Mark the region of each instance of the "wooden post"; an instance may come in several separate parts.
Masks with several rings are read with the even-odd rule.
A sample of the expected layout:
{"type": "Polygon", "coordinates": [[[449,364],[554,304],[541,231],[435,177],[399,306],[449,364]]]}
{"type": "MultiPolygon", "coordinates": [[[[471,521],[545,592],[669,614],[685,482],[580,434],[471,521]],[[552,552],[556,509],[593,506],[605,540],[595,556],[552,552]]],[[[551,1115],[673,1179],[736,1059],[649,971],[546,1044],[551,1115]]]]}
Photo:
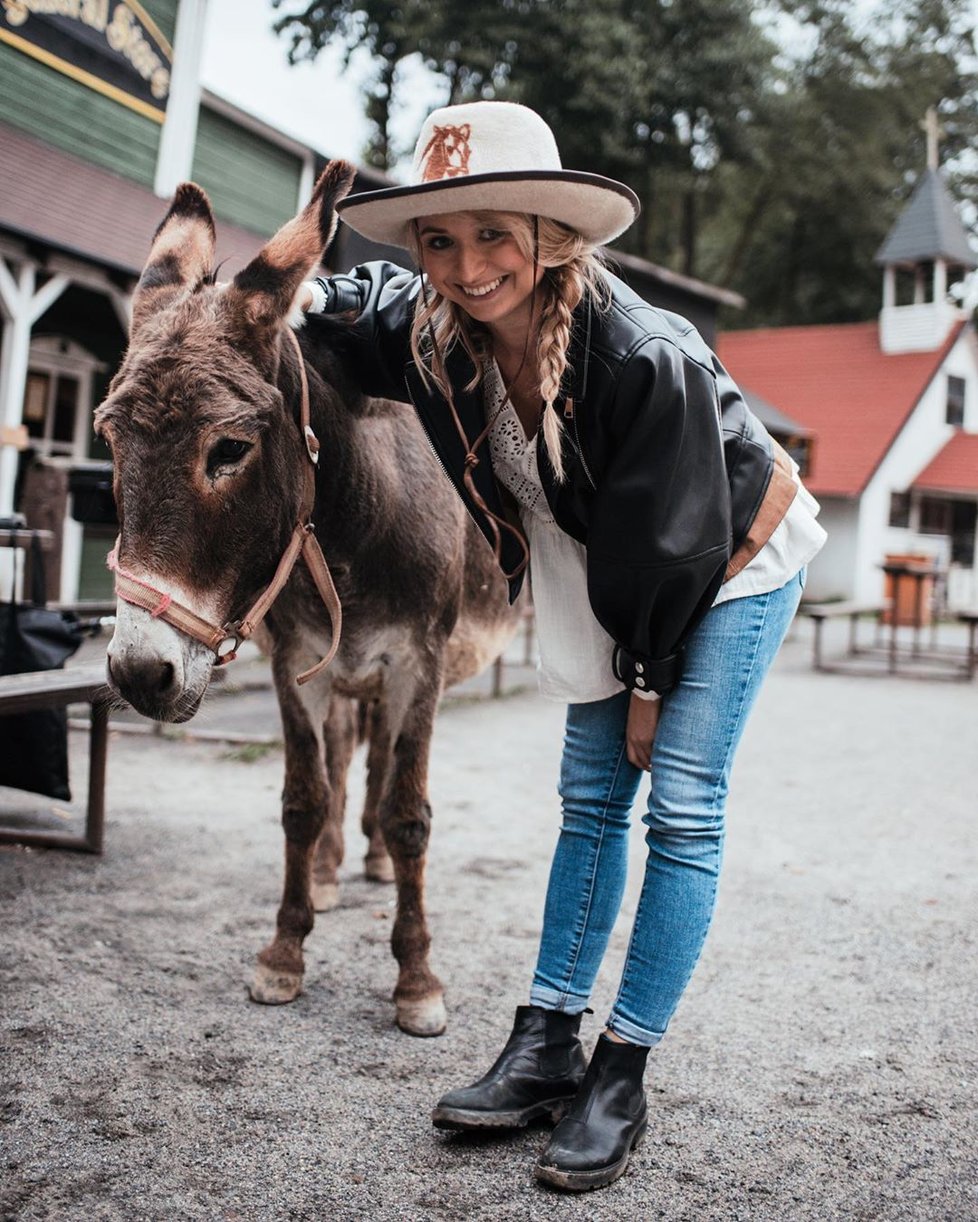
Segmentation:
{"type": "MultiPolygon", "coordinates": [[[[46,597],[49,602],[60,600],[63,535],[68,493],[67,471],[39,458],[29,468],[25,475],[21,500],[21,510],[25,515],[29,528],[49,531],[53,537],[53,547],[45,556],[46,597]]],[[[29,581],[25,581],[25,590],[30,588],[29,581]]]]}

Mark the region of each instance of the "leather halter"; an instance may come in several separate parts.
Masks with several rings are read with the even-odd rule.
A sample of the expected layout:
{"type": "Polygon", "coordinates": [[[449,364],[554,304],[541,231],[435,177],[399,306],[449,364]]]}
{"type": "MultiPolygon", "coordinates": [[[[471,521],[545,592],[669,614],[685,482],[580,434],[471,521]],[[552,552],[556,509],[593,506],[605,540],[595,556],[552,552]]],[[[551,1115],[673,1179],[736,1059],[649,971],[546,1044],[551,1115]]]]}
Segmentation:
{"type": "Polygon", "coordinates": [[[107,565],[115,573],[115,592],[122,600],[149,611],[152,617],[161,619],[214,652],[217,666],[225,665],[236,658],[239,645],[252,636],[287,582],[301,555],[330,617],[332,638],[329,652],[315,665],[297,676],[296,683],[304,684],[325,669],[335,656],[340,642],[342,622],[342,608],[327,564],[316,538],[312,517],[315,499],[315,468],[318,463],[320,444],[311,427],[309,389],[304,359],[295,333],[289,328],[285,331],[296,351],[301,389],[300,424],[309,461],[305,468],[303,494],[299,518],[271,581],[243,618],[215,625],[161,591],[122,569],[118,563],[119,538],[108,556],[107,565]]]}

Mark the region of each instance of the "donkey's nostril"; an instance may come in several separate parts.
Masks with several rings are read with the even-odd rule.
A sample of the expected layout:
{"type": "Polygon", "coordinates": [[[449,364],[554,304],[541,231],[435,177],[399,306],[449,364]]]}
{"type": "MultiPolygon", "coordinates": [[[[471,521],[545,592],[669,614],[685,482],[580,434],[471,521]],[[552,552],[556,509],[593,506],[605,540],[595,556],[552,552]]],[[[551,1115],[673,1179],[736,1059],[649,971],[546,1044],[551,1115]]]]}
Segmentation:
{"type": "Polygon", "coordinates": [[[145,697],[160,698],[169,694],[175,683],[175,669],[172,663],[156,658],[146,657],[110,658],[109,669],[112,680],[117,684],[125,696],[134,691],[145,697]]]}

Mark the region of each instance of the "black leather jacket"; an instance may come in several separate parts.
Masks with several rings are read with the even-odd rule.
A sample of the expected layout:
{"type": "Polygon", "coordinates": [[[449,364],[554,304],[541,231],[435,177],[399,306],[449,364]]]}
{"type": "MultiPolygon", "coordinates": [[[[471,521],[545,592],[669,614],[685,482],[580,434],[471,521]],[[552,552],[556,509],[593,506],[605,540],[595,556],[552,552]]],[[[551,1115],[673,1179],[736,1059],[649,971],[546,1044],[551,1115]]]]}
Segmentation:
{"type": "MultiPolygon", "coordinates": [[[[543,447],[538,447],[541,482],[558,525],[586,546],[589,596],[596,617],[616,643],[614,670],[629,688],[667,692],[679,681],[684,640],[710,607],[723,580],[728,559],[745,538],[769,485],[774,460],[772,441],[708,346],[688,320],[650,305],[611,275],[612,301],[607,310],[584,301],[576,312],[565,384],[556,406],[564,424],[565,481],[557,484],[543,447]]],[[[482,532],[492,541],[491,527],[462,484],[465,451],[441,394],[425,386],[410,356],[409,335],[419,277],[390,263],[369,263],[326,281],[327,313],[357,311],[351,351],[365,393],[413,403],[436,454],[482,532]]],[[[475,370],[460,344],[445,357],[458,413],[470,441],[477,438],[485,424],[481,387],[464,391],[475,370]]],[[[472,476],[481,496],[494,514],[506,514],[485,443],[472,476]]],[[[504,531],[500,561],[505,574],[514,573],[522,557],[518,542],[504,531]]],[[[510,578],[511,599],[517,596],[522,578],[510,578]]]]}

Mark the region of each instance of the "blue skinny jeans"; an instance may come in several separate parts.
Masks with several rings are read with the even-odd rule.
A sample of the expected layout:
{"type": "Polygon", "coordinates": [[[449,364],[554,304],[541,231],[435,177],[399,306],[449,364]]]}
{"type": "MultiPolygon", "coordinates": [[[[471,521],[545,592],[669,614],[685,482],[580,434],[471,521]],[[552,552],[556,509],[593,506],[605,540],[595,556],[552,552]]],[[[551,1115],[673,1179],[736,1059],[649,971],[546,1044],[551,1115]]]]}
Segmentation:
{"type": "MultiPolygon", "coordinates": [[[[606,1026],[633,1044],[654,1045],[660,1041],[699,958],[713,913],[723,849],[725,805],[733,757],[755,699],[798,606],[804,582],[804,570],[777,591],[730,600],[712,608],[687,640],[683,679],[664,699],[651,758],[651,785],[644,822],[648,850],[644,879],[619,988],[606,1026]]],[[[625,734],[630,694],[625,691],[607,699],[568,707],[559,789],[562,802],[562,823],[549,879],[540,949],[530,997],[531,1004],[577,1014],[585,1009],[621,903],[625,884],[630,815],[642,773],[627,760],[625,734]]]]}

